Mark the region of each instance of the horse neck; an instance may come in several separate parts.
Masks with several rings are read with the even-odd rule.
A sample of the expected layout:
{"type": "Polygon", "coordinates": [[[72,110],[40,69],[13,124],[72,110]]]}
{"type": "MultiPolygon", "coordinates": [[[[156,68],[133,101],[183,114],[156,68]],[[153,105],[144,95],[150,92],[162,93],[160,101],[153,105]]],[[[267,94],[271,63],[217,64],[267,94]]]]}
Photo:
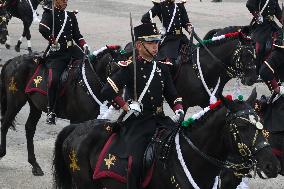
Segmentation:
{"type": "MultiPolygon", "coordinates": [[[[207,155],[215,158],[222,161],[226,160],[228,152],[225,145],[224,140],[224,131],[227,131],[224,128],[225,124],[225,120],[227,109],[223,107],[217,111],[210,117],[198,128],[192,132],[186,131],[185,133],[192,141],[198,148],[199,150],[207,155]]],[[[180,135],[180,144],[184,159],[187,166],[192,176],[197,184],[201,188],[212,188],[214,182],[215,177],[219,174],[220,168],[214,165],[206,160],[193,150],[185,140],[180,135]]],[[[178,162],[177,155],[173,155],[172,158],[176,160],[172,161],[178,162]]],[[[183,180],[188,180],[182,170],[184,176],[183,180]]],[[[181,183],[185,181],[180,181],[181,183]]],[[[181,173],[176,174],[180,175],[181,173]]]]}
{"type": "MultiPolygon", "coordinates": [[[[207,74],[210,75],[210,73],[217,73],[216,77],[217,76],[219,76],[224,84],[225,85],[231,78],[227,71],[228,67],[232,66],[232,60],[233,54],[237,45],[238,40],[236,39],[234,40],[229,40],[225,42],[220,45],[212,46],[213,47],[208,47],[209,49],[221,62],[214,61],[214,59],[209,55],[207,51],[203,48],[200,53],[204,54],[204,57],[213,61],[208,62],[209,61],[204,61],[205,65],[205,69],[207,66],[207,74]]],[[[203,71],[206,72],[206,70],[203,71]]]]}

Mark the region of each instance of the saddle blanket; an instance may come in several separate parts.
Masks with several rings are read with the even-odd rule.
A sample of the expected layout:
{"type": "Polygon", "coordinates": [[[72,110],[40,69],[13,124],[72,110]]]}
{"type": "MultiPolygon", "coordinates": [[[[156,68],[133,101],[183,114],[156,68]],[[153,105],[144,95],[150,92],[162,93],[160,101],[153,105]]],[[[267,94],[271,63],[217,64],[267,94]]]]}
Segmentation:
{"type": "MultiPolygon", "coordinates": [[[[38,92],[44,95],[48,95],[47,94],[48,85],[51,85],[48,83],[53,81],[50,79],[52,75],[52,70],[45,67],[44,64],[39,64],[36,69],[33,75],[26,86],[25,90],[25,94],[26,93],[38,92]]],[[[60,83],[59,96],[63,96],[65,91],[65,84],[68,78],[68,71],[66,68],[62,75],[60,79],[60,83]]]]}
{"type": "MultiPolygon", "coordinates": [[[[110,136],[110,137],[105,144],[100,154],[94,170],[93,177],[94,181],[95,180],[108,177],[108,178],[112,178],[118,181],[118,182],[127,183],[127,176],[129,172],[130,170],[131,172],[132,160],[132,156],[128,154],[121,153],[122,145],[119,145],[119,141],[117,139],[117,134],[115,133],[110,136]]],[[[144,188],[150,183],[152,176],[154,165],[147,171],[147,172],[140,187],[144,188]]]]}
{"type": "Polygon", "coordinates": [[[25,91],[26,93],[37,92],[38,92],[44,95],[48,95],[47,94],[48,78],[51,73],[52,75],[52,71],[47,69],[43,64],[39,64],[36,69],[34,74],[33,75],[26,86],[25,91]]]}

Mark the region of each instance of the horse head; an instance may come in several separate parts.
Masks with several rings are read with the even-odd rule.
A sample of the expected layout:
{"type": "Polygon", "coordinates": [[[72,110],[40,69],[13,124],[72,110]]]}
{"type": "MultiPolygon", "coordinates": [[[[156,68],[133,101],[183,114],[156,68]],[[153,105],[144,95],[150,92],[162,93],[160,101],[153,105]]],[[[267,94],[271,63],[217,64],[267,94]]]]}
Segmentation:
{"type": "Polygon", "coordinates": [[[119,46],[107,46],[107,48],[98,54],[95,60],[95,62],[93,62],[94,67],[98,75],[102,80],[104,82],[106,82],[108,77],[115,73],[116,72],[120,69],[120,66],[116,63],[119,61],[126,60],[127,58],[124,53],[125,52],[121,51],[121,47],[119,46]]]}
{"type": "Polygon", "coordinates": [[[228,148],[231,153],[230,154],[231,157],[238,157],[243,161],[236,163],[232,163],[231,167],[234,171],[235,175],[240,176],[245,176],[249,170],[253,170],[258,172],[263,177],[271,178],[275,178],[280,170],[280,166],[278,161],[274,155],[272,154],[272,150],[263,131],[263,126],[260,118],[257,114],[252,107],[253,107],[256,100],[257,94],[255,88],[252,93],[246,102],[233,102],[226,99],[222,100],[224,104],[229,110],[228,116],[226,118],[228,133],[229,134],[226,138],[226,143],[228,148]]]}
{"type": "Polygon", "coordinates": [[[220,29],[212,30],[208,32],[207,36],[212,36],[212,33],[214,37],[219,36],[226,34],[231,34],[237,32],[238,32],[238,37],[231,41],[235,44],[232,45],[235,46],[231,49],[233,50],[231,58],[230,63],[227,63],[229,76],[233,78],[234,77],[241,79],[242,84],[250,86],[254,84],[257,80],[257,68],[255,62],[255,58],[256,58],[254,46],[250,36],[249,26],[231,26],[223,29],[220,29]]]}
{"type": "Polygon", "coordinates": [[[8,15],[5,9],[0,5],[0,42],[1,44],[5,44],[5,43],[7,40],[8,31],[7,27],[9,19],[8,15]]]}

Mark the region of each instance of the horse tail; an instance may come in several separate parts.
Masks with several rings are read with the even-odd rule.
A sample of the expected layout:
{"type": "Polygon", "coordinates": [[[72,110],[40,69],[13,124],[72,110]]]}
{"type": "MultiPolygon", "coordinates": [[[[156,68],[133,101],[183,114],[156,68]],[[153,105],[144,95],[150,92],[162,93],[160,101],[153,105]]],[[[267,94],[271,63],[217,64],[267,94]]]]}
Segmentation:
{"type": "Polygon", "coordinates": [[[66,127],[58,134],[55,144],[55,147],[53,161],[53,173],[55,188],[62,189],[68,189],[72,188],[72,178],[67,166],[65,165],[64,161],[64,157],[62,152],[63,148],[62,150],[63,143],[69,134],[75,129],[75,125],[70,125],[66,127]]]}
{"type": "Polygon", "coordinates": [[[11,59],[7,61],[3,66],[1,71],[0,82],[0,97],[1,113],[1,120],[2,120],[6,112],[7,108],[7,97],[5,81],[5,76],[6,66],[9,65],[7,64],[13,60],[11,59]]]}

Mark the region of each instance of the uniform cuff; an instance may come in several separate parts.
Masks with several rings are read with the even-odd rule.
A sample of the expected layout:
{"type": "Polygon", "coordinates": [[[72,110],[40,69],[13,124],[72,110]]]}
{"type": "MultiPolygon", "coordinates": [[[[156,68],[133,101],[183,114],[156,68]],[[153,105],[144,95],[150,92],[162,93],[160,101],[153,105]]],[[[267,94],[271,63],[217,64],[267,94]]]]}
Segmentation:
{"type": "Polygon", "coordinates": [[[173,108],[172,108],[174,112],[177,110],[183,110],[183,108],[182,104],[178,103],[179,104],[175,104],[173,108]]]}
{"type": "Polygon", "coordinates": [[[80,40],[79,38],[79,46],[83,48],[86,43],[87,42],[83,39],[85,38],[81,38],[80,40]]]}
{"type": "Polygon", "coordinates": [[[118,96],[114,98],[114,102],[118,105],[120,106],[118,107],[123,107],[126,103],[121,96],[118,96]]]}

